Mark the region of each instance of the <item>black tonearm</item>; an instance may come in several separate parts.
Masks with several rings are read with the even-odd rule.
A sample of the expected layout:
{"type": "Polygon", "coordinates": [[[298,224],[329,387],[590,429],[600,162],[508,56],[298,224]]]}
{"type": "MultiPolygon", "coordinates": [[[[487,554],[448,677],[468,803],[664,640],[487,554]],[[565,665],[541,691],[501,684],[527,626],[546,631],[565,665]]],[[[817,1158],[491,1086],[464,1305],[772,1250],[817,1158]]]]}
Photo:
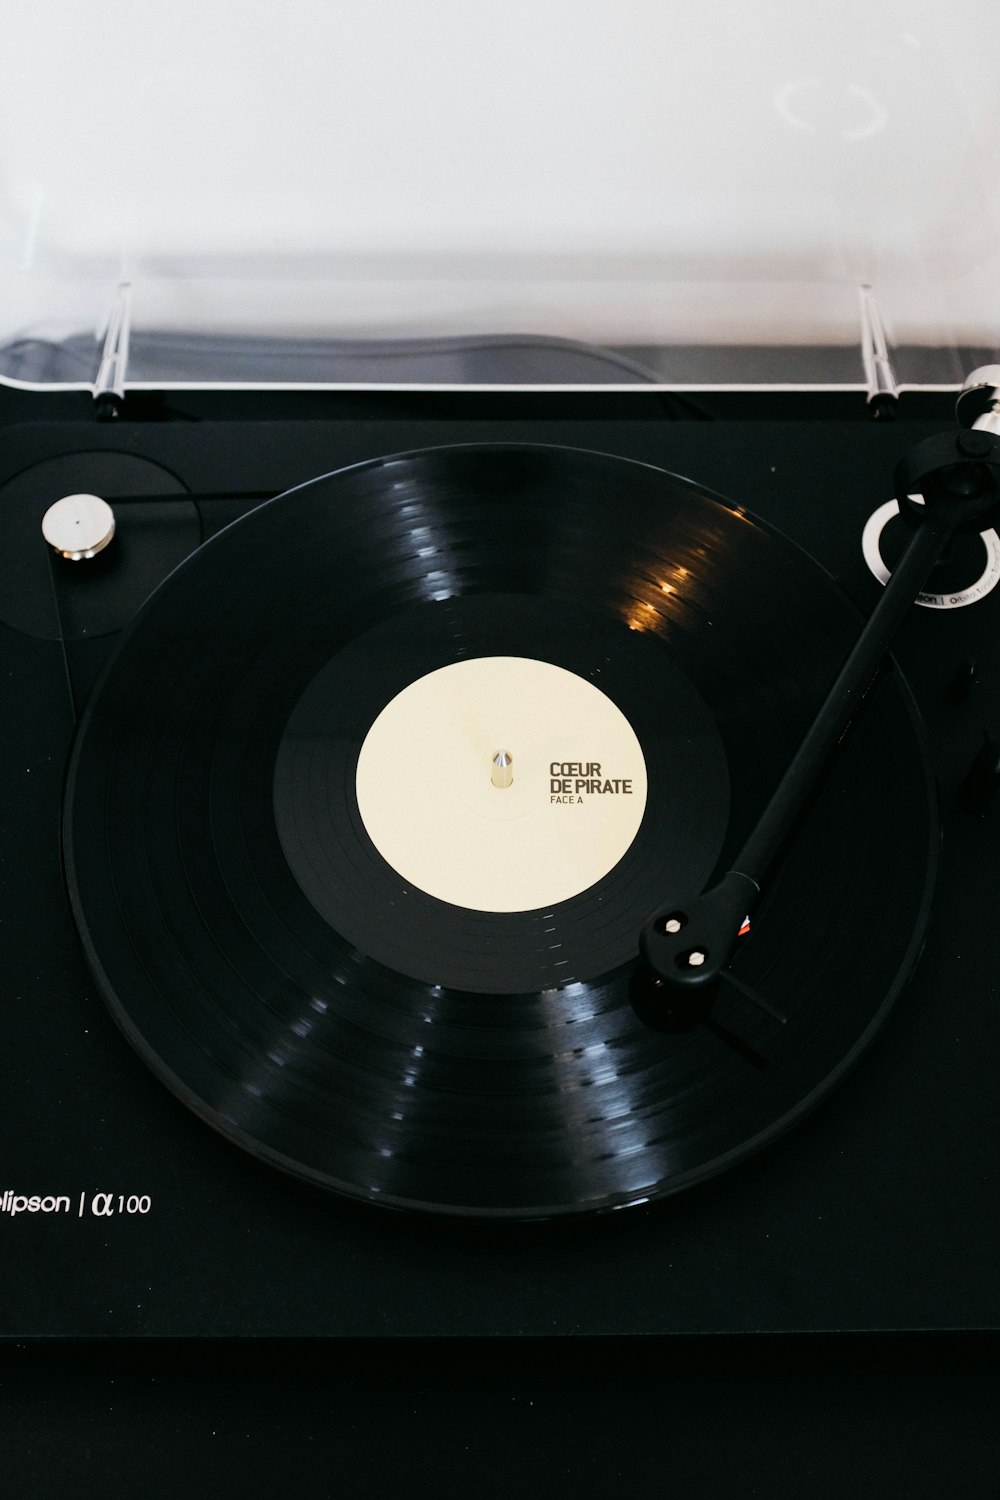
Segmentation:
{"type": "Polygon", "coordinates": [[[657,981],[673,990],[694,991],[709,988],[728,966],[772,865],[872,682],[903,619],[952,537],[961,532],[978,531],[1000,514],[1000,367],[989,367],[969,377],[959,403],[959,415],[973,426],[929,438],[909,449],[896,466],[893,483],[901,512],[913,532],[880,600],[828,692],[812,724],[747,840],[723,877],[708,890],[659,910],[645,923],[640,936],[640,953],[657,981]]]}

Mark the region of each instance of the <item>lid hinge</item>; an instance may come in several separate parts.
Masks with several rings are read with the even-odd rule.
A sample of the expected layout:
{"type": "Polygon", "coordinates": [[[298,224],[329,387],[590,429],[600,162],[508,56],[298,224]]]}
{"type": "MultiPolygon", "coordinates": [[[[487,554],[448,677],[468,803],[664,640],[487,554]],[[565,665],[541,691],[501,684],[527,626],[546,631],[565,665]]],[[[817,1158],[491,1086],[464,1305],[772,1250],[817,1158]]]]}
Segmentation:
{"type": "Polygon", "coordinates": [[[98,419],[112,419],[118,416],[125,397],[125,381],[128,361],[131,315],[131,284],[123,281],[118,287],[107,321],[100,364],[93,386],[93,392],[98,419]]]}
{"type": "Polygon", "coordinates": [[[899,391],[889,352],[889,345],[879,309],[870,284],[860,284],[859,297],[861,328],[861,350],[867,390],[867,399],[876,417],[886,417],[894,414],[899,391]]]}

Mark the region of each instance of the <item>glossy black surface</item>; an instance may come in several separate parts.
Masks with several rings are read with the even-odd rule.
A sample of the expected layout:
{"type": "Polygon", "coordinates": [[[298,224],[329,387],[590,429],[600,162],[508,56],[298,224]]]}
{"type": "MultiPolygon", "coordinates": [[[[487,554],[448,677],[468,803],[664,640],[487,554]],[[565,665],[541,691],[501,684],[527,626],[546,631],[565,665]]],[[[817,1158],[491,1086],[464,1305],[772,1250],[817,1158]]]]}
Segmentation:
{"type": "Polygon", "coordinates": [[[293,1174],[367,1202],[465,1215],[540,1218],[643,1203],[719,1171],[786,1129],[845,1071],[882,1021],[922,944],[936,854],[936,822],[918,719],[898,675],[890,671],[872,693],[787,852],[782,870],[708,1016],[661,1014],[635,971],[639,927],[651,908],[705,880],[752,825],[858,630],[858,615],[811,559],[743,512],[655,469],[593,454],[517,446],[439,450],[378,461],[322,479],[259,509],[196,553],[139,613],[87,708],[70,773],[65,831],[71,896],[99,985],[128,1037],[165,1083],[223,1134],[293,1174]],[[647,817],[628,856],[597,886],[552,913],[483,917],[410,892],[372,849],[356,815],[352,767],[370,722],[400,686],[447,661],[502,652],[554,661],[596,681],[632,720],[653,773],[647,817]],[[328,862],[310,901],[293,875],[301,828],[346,851],[328,862]],[[306,727],[294,728],[303,700],[328,673],[306,727]],[[561,942],[570,972],[554,971],[550,949],[561,942]]]}
{"type": "MultiPolygon", "coordinates": [[[[208,1340],[233,1339],[248,1367],[268,1369],[273,1339],[308,1341],[339,1371],[351,1372],[350,1340],[365,1341],[391,1381],[401,1342],[444,1341],[451,1389],[464,1389],[474,1348],[489,1362],[498,1337],[529,1372],[542,1336],[564,1348],[560,1400],[571,1401],[576,1371],[585,1367],[609,1402],[617,1382],[602,1353],[615,1336],[688,1364],[683,1334],[770,1365],[756,1335],[817,1336],[820,1360],[846,1346],[868,1360],[866,1331],[891,1338],[896,1376],[933,1345],[926,1330],[965,1330],[963,1347],[998,1322],[997,1238],[1000,1233],[996,1060],[1000,1053],[1000,927],[988,918],[1000,882],[1000,799],[973,807],[961,789],[1000,703],[1000,590],[964,609],[914,609],[895,648],[928,732],[943,829],[942,861],[923,954],[880,1036],[826,1102],[778,1143],[695,1189],[621,1214],[514,1228],[379,1212],[306,1188],[235,1149],[160,1086],[114,1026],[83,958],[60,871],[59,812],[74,721],[115,644],[115,633],[58,638],[0,623],[0,681],[3,691],[2,917],[0,1111],[7,1187],[72,1194],[74,1216],[0,1216],[4,1279],[0,1326],[16,1363],[15,1342],[37,1341],[62,1359],[66,1340],[183,1341],[196,1361],[208,1340]],[[146,1217],[92,1217],[90,1194],[151,1194],[146,1217]],[[956,700],[955,675],[974,659],[974,680],[956,700]]],[[[807,550],[866,612],[883,593],[861,557],[865,521],[889,498],[899,452],[952,421],[948,396],[903,398],[899,422],[871,422],[862,398],[698,394],[697,411],[668,397],[179,392],[137,394],[120,422],[96,423],[89,396],[44,397],[1,391],[0,514],[29,518],[4,555],[3,613],[32,609],[39,519],[53,496],[41,464],[62,455],[75,488],[106,495],[135,542],[96,576],[74,564],[51,568],[50,593],[70,620],[114,619],[133,588],[135,564],[162,578],[186,521],[160,546],[158,517],[194,512],[206,538],[268,497],[344,465],[432,443],[551,442],[618,453],[685,474],[734,497],[807,550]],[[180,495],[133,487],[119,459],[140,457],[171,475],[180,495]]],[[[651,1463],[689,1431],[717,1444],[725,1411],[746,1421],[772,1464],[813,1387],[798,1374],[774,1386],[772,1421],[748,1413],[743,1381],[721,1376],[700,1387],[701,1418],[657,1395],[643,1411],[651,1463]]],[[[980,543],[941,580],[946,593],[979,575],[984,554],[980,543]]],[[[834,1427],[862,1395],[845,1375],[834,1427]]],[[[612,1403],[611,1438],[620,1454],[627,1402],[612,1403]]],[[[117,1406],[108,1395],[108,1444],[123,1442],[117,1406]]],[[[922,1412],[937,1400],[929,1390],[912,1396],[922,1412]]],[[[492,1431],[497,1407],[479,1390],[492,1431]]]]}

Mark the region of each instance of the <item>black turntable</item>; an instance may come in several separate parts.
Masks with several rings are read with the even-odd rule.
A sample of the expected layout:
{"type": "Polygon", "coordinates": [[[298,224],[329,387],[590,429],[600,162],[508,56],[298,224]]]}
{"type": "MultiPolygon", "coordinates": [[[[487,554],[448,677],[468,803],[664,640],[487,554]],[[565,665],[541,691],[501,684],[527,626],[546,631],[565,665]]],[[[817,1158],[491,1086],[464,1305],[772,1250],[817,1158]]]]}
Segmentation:
{"type": "Polygon", "coordinates": [[[929,580],[791,830],[728,973],[701,1007],[662,994],[638,955],[642,923],[710,885],[751,833],[908,540],[892,480],[901,453],[954,425],[948,398],[904,396],[894,421],[873,421],[861,397],[701,397],[696,406],[659,395],[138,395],[98,420],[88,399],[3,393],[5,825],[4,1337],[12,1347],[129,1348],[143,1363],[191,1340],[231,1378],[235,1347],[299,1380],[340,1359],[384,1393],[387,1366],[510,1380],[547,1367],[550,1393],[574,1370],[636,1412],[666,1377],[683,1427],[729,1382],[763,1379],[748,1408],[835,1368],[896,1370],[917,1349],[933,1405],[932,1360],[975,1417],[985,1399],[980,1342],[996,1327],[996,944],[988,897],[997,876],[997,540],[987,524],[956,542],[929,580]],[[112,507],[115,537],[91,559],[57,555],[39,529],[55,499],[96,495],[112,507]],[[386,852],[378,808],[413,804],[417,831],[386,852]],[[532,705],[508,730],[487,721],[496,697],[532,705]],[[358,770],[392,708],[371,793],[358,770]],[[564,676],[593,695],[581,709],[562,697],[564,676]],[[512,787],[490,775],[499,751],[514,764],[512,787]],[[509,693],[493,663],[514,663],[509,693]]]}

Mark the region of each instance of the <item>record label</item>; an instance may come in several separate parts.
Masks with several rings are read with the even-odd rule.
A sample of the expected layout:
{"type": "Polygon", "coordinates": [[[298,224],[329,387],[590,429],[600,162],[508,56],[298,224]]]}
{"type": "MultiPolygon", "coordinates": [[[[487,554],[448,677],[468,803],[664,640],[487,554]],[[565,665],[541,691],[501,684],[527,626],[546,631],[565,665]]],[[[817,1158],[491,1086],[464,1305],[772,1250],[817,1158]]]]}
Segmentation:
{"type": "Polygon", "coordinates": [[[632,844],[646,808],[646,765],[638,739],[622,711],[592,683],[552,663],[520,657],[491,656],[454,663],[419,678],[391,700],[373,723],[359,754],[356,789],[358,805],[368,836],[388,864],[417,888],[453,905],[489,912],[528,911],[572,899],[610,873],[632,844]],[[510,763],[510,784],[497,786],[492,767],[499,754],[510,763]]]}

